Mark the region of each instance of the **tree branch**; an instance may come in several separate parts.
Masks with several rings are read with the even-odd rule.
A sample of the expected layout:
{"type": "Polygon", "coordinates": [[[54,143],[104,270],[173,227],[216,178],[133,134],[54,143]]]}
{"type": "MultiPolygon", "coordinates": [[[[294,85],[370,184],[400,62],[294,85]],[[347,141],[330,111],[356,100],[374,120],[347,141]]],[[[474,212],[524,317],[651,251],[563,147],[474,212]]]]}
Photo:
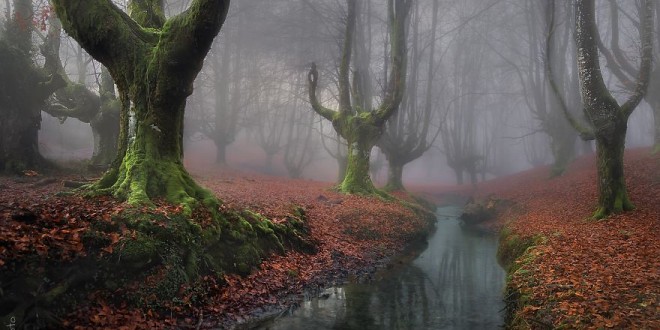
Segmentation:
{"type": "Polygon", "coordinates": [[[548,16],[548,30],[546,38],[545,60],[546,74],[551,89],[556,98],[565,117],[580,136],[582,140],[587,141],[595,139],[594,131],[582,125],[569,110],[566,102],[554,78],[554,75],[552,67],[552,46],[554,31],[555,8],[555,4],[554,0],[548,4],[547,14],[548,16]]]}
{"type": "Polygon", "coordinates": [[[308,74],[308,81],[309,99],[312,107],[314,111],[326,119],[332,121],[337,113],[336,111],[323,107],[317,97],[316,92],[318,80],[318,72],[316,68],[316,64],[312,63],[310,70],[308,74]]]}
{"type": "Polygon", "coordinates": [[[118,64],[123,66],[132,64],[132,57],[136,54],[135,49],[146,42],[154,40],[154,34],[148,32],[142,28],[132,19],[109,0],[51,0],[65,30],[70,35],[91,55],[108,67],[112,67],[118,64]]]}
{"type": "Polygon", "coordinates": [[[654,0],[644,0],[640,9],[640,23],[641,27],[640,31],[641,49],[641,61],[636,86],[631,97],[620,107],[626,116],[629,116],[643,98],[647,90],[649,84],[651,72],[651,68],[653,57],[653,46],[652,39],[654,23],[654,0]]]}

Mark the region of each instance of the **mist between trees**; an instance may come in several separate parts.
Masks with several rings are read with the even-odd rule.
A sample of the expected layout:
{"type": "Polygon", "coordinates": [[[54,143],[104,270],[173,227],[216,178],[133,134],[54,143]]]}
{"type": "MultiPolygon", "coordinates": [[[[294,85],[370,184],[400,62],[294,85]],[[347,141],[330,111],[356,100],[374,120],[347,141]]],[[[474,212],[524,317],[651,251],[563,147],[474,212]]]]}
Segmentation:
{"type": "MultiPolygon", "coordinates": [[[[183,151],[185,166],[199,168],[219,165],[291,177],[336,181],[340,190],[349,193],[373,193],[376,186],[398,191],[409,184],[445,183],[472,184],[535,166],[550,165],[549,176],[560,175],[577,155],[600,151],[599,175],[608,182],[601,190],[602,214],[629,208],[619,169],[605,164],[620,163],[623,147],[660,146],[660,95],[657,91],[660,74],[657,65],[660,8],[649,1],[582,1],[578,7],[573,1],[435,0],[403,1],[233,0],[220,31],[203,58],[195,51],[164,58],[182,62],[158,74],[168,75],[169,88],[149,92],[150,75],[126,78],[121,60],[109,60],[111,56],[143,55],[128,42],[117,40],[113,50],[96,48],[91,40],[74,41],[76,17],[69,17],[63,27],[47,1],[7,0],[0,3],[2,34],[0,45],[0,107],[1,113],[0,166],[10,172],[48,167],[50,161],[88,160],[95,168],[117,168],[130,152],[135,133],[129,127],[150,127],[153,140],[170,136],[167,148],[174,158],[183,151]],[[150,103],[157,94],[163,107],[179,107],[169,115],[144,119],[133,110],[143,105],[121,93],[139,90],[150,103]],[[192,87],[186,84],[196,75],[192,87]]],[[[142,27],[161,29],[164,20],[185,11],[191,1],[115,1],[115,5],[127,11],[142,27]]],[[[187,40],[174,38],[170,41],[179,52],[187,40]]],[[[110,181],[127,180],[119,170],[110,181]]],[[[143,34],[157,44],[158,35],[143,34]]]]}

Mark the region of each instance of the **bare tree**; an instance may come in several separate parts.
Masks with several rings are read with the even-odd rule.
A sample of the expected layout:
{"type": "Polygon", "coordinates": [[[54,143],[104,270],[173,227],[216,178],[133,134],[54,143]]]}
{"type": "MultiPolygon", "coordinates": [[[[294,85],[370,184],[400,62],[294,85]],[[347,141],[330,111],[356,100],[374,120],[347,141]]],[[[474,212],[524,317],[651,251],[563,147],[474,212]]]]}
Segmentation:
{"type": "MultiPolygon", "coordinates": [[[[639,75],[639,71],[622,50],[620,44],[620,19],[619,15],[620,7],[615,1],[609,1],[610,7],[610,24],[611,30],[610,49],[606,47],[599,34],[597,35],[598,47],[606,60],[611,73],[615,75],[628,91],[634,93],[636,88],[635,77],[639,75]]],[[[653,52],[654,58],[650,72],[650,79],[648,89],[652,91],[656,91],[660,89],[660,64],[658,64],[660,49],[660,6],[655,6],[655,17],[654,32],[656,39],[653,52]]],[[[644,93],[644,99],[649,105],[653,111],[654,123],[654,140],[653,153],[660,153],[660,94],[651,92],[653,93],[644,93]]],[[[633,25],[637,28],[640,35],[644,32],[640,30],[643,26],[639,21],[634,21],[633,25]]]]}
{"type": "Polygon", "coordinates": [[[645,95],[649,82],[652,59],[652,37],[654,6],[654,1],[643,0],[639,8],[641,51],[638,75],[633,94],[620,106],[605,85],[600,68],[597,37],[598,33],[595,16],[595,5],[594,0],[577,1],[576,10],[576,35],[577,53],[581,92],[586,112],[596,140],[597,148],[598,187],[599,193],[598,208],[593,218],[602,218],[611,214],[633,209],[633,205],[628,196],[625,183],[623,161],[625,139],[628,118],[645,95]]]}
{"type": "Polygon", "coordinates": [[[323,117],[332,122],[335,129],[348,143],[348,160],[346,174],[339,190],[345,193],[373,194],[377,192],[369,175],[369,162],[371,150],[382,134],[382,130],[385,123],[397,110],[403,96],[406,76],[406,46],[405,33],[407,20],[412,1],[408,0],[388,0],[388,24],[390,31],[391,63],[391,72],[386,95],[381,105],[376,109],[362,109],[358,103],[354,104],[351,99],[351,86],[349,82],[349,73],[351,62],[352,48],[358,8],[355,0],[347,0],[348,12],[346,27],[342,49],[341,63],[339,69],[339,111],[332,110],[321,105],[316,95],[316,91],[318,83],[318,72],[314,63],[308,75],[310,102],[314,110],[323,117]]]}
{"type": "Polygon", "coordinates": [[[388,122],[385,130],[377,145],[387,157],[388,163],[388,179],[385,190],[404,190],[402,178],[404,166],[414,160],[420,157],[430,148],[438,135],[439,129],[435,134],[429,131],[434,116],[437,112],[433,102],[437,101],[432,97],[437,92],[434,87],[435,78],[434,74],[437,69],[435,56],[436,42],[436,33],[438,22],[439,0],[433,0],[431,31],[429,44],[428,65],[426,75],[426,82],[425,91],[423,96],[424,102],[423,106],[418,103],[418,89],[422,52],[419,39],[419,25],[422,18],[419,8],[419,3],[415,3],[415,13],[413,22],[412,39],[411,64],[408,87],[402,103],[399,110],[388,122]]]}

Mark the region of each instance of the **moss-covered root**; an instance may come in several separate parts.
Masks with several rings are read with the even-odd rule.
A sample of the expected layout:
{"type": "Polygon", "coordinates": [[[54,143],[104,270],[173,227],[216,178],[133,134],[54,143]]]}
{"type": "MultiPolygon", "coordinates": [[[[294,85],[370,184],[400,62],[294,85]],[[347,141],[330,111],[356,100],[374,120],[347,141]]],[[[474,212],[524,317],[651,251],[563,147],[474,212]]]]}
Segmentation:
{"type": "Polygon", "coordinates": [[[138,163],[128,163],[125,159],[119,169],[111,169],[96,183],[86,188],[88,193],[92,195],[109,194],[121,200],[125,200],[131,205],[152,205],[151,199],[162,197],[168,202],[182,206],[185,215],[190,215],[195,206],[200,204],[215,209],[219,206],[219,202],[213,193],[199,186],[181,164],[176,162],[157,161],[142,161],[138,163]]]}
{"type": "Polygon", "coordinates": [[[523,321],[516,313],[521,310],[527,305],[531,303],[529,288],[520,287],[514,283],[514,278],[517,283],[526,282],[532,284],[534,281],[534,274],[526,267],[531,264],[539,253],[536,250],[538,246],[546,243],[547,239],[543,236],[539,235],[532,237],[522,237],[505,228],[501,231],[500,242],[497,254],[498,260],[507,272],[507,281],[505,291],[505,327],[510,329],[529,328],[522,325],[523,321]]]}
{"type": "Polygon", "coordinates": [[[625,189],[619,191],[616,195],[613,205],[603,205],[599,206],[595,213],[593,214],[592,219],[596,220],[600,220],[605,218],[609,216],[609,215],[621,213],[627,211],[631,211],[635,209],[635,205],[631,202],[625,189]]]}

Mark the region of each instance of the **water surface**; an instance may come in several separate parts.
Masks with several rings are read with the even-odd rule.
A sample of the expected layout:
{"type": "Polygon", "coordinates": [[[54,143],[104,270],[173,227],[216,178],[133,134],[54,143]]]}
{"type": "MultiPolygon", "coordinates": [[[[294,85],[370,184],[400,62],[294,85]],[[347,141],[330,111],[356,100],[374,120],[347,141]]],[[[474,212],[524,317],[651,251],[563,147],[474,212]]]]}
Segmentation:
{"type": "Polygon", "coordinates": [[[492,235],[463,228],[455,217],[461,212],[458,207],[443,207],[438,209],[437,231],[430,237],[427,248],[411,262],[380,273],[377,280],[367,283],[346,285],[328,289],[320,297],[304,302],[292,313],[260,326],[261,329],[454,329],[498,329],[503,323],[501,311],[503,307],[502,294],[506,275],[496,261],[497,237],[492,235]]]}

